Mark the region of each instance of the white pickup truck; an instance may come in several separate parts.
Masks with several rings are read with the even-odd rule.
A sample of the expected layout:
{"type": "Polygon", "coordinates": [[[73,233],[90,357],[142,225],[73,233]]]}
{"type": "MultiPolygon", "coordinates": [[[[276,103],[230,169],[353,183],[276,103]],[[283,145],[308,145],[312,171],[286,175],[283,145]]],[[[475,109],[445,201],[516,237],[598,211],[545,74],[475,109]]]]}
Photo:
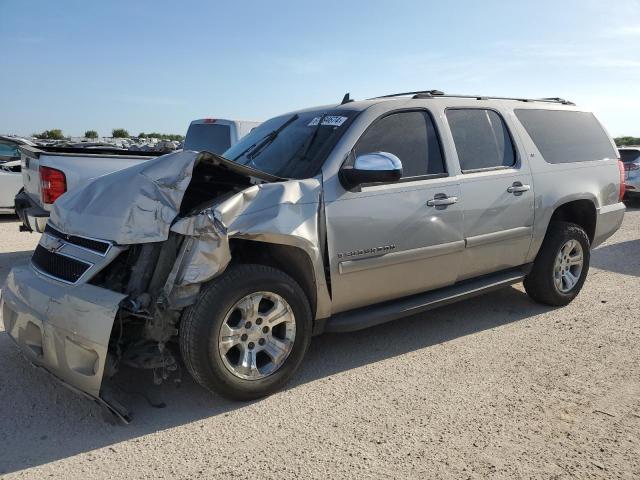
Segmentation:
{"type": "MultiPolygon", "coordinates": [[[[61,195],[97,177],[123,169],[159,156],[159,152],[146,152],[104,148],[77,148],[20,146],[21,164],[24,187],[15,197],[15,209],[22,222],[19,230],[30,232],[43,232],[53,204],[61,195]]],[[[259,124],[259,122],[207,118],[192,121],[185,137],[184,150],[203,151],[219,154],[225,151],[259,124]]]]}

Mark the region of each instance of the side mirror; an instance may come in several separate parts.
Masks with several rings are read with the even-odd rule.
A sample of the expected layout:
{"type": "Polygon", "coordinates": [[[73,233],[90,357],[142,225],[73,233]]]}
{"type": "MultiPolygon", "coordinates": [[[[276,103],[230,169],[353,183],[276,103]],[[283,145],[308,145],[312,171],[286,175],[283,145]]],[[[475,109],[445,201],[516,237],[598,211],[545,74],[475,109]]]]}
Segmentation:
{"type": "Polygon", "coordinates": [[[398,157],[388,152],[374,152],[357,156],[355,160],[353,166],[344,166],[340,172],[340,178],[348,189],[362,184],[384,182],[397,182],[402,176],[402,163],[398,157]]]}

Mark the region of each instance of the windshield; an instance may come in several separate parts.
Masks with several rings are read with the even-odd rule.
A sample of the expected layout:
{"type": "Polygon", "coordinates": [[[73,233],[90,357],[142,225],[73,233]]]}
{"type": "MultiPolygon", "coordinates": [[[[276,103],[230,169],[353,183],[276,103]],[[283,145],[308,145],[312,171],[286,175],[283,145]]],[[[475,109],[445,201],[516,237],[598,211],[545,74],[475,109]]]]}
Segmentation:
{"type": "Polygon", "coordinates": [[[229,148],[230,144],[230,127],[226,125],[210,123],[192,123],[188,129],[185,139],[184,146],[184,150],[203,151],[208,151],[212,153],[220,154],[229,148]]]}
{"type": "Polygon", "coordinates": [[[236,144],[222,154],[226,159],[284,178],[307,178],[316,174],[330,151],[345,131],[357,112],[341,110],[318,110],[285,115],[268,120],[253,130],[236,144]]]}

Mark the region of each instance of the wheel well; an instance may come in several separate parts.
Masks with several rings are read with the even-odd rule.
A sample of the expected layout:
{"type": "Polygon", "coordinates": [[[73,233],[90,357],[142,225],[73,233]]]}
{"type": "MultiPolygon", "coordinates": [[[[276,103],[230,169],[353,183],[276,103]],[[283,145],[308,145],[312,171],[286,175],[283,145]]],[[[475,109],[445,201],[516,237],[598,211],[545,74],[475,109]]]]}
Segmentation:
{"type": "Polygon", "coordinates": [[[233,263],[251,263],[264,265],[279,269],[294,279],[300,286],[307,296],[313,315],[315,316],[317,300],[317,293],[313,265],[307,254],[302,249],[293,246],[241,239],[230,239],[231,258],[233,263]]]}
{"type": "Polygon", "coordinates": [[[596,225],[596,208],[592,201],[588,200],[576,200],[564,204],[556,208],[549,222],[558,221],[570,222],[580,226],[584,229],[591,244],[594,238],[596,225]]]}

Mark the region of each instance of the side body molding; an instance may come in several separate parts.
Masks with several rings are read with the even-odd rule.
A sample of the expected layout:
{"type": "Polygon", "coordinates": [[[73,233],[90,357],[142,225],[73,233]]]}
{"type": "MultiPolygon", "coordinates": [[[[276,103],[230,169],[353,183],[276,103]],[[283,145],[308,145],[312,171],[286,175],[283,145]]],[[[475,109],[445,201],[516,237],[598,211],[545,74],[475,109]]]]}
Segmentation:
{"type": "Polygon", "coordinates": [[[465,247],[465,242],[461,240],[453,242],[425,247],[402,251],[389,253],[379,256],[350,260],[340,262],[339,267],[340,274],[346,274],[371,269],[420,260],[462,251],[465,247]]]}
{"type": "Polygon", "coordinates": [[[468,248],[484,245],[495,242],[501,242],[525,236],[530,236],[533,230],[533,226],[527,226],[523,227],[518,227],[506,230],[499,231],[465,238],[465,243],[468,248]]]}

